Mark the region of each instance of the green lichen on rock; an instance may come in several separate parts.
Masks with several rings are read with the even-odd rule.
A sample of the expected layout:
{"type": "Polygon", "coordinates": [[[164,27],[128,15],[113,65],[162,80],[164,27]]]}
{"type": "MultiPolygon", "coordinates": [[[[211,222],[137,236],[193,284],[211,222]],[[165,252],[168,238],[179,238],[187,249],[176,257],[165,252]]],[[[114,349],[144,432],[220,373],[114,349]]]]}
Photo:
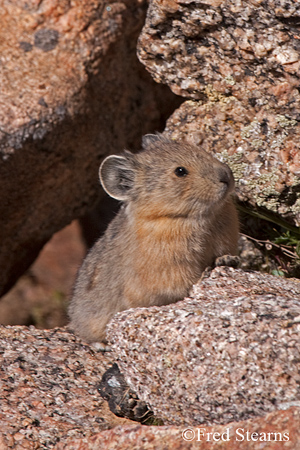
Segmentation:
{"type": "Polygon", "coordinates": [[[265,142],[262,138],[261,126],[257,119],[254,119],[249,125],[244,127],[241,131],[241,136],[243,141],[249,141],[249,143],[253,148],[257,149],[262,148],[265,142]]]}
{"type": "Polygon", "coordinates": [[[296,196],[297,196],[297,200],[295,202],[290,208],[291,211],[295,214],[299,214],[300,212],[300,193],[297,193],[296,196]]]}
{"type": "Polygon", "coordinates": [[[223,94],[215,89],[213,87],[211,84],[209,84],[205,87],[204,92],[207,97],[209,101],[206,105],[209,106],[209,102],[212,103],[220,102],[221,103],[228,103],[233,100],[236,100],[235,97],[231,96],[227,96],[223,94]]]}
{"type": "Polygon", "coordinates": [[[253,196],[258,206],[264,206],[268,209],[274,212],[278,212],[277,211],[279,204],[278,198],[279,194],[275,187],[277,182],[279,178],[277,174],[277,170],[273,169],[271,172],[263,174],[253,181],[255,184],[256,189],[253,192],[253,196]],[[259,186],[259,193],[255,192],[259,186]]]}
{"type": "Polygon", "coordinates": [[[276,169],[274,169],[270,172],[261,174],[254,177],[249,177],[245,178],[249,164],[243,161],[244,156],[242,152],[237,152],[232,155],[228,154],[227,149],[218,155],[220,160],[228,164],[232,171],[237,185],[242,184],[247,186],[247,191],[251,193],[252,198],[259,207],[264,207],[273,212],[277,212],[280,204],[278,199],[279,193],[276,189],[276,184],[279,178],[276,169]]]}
{"type": "Polygon", "coordinates": [[[236,183],[240,183],[239,182],[244,176],[248,165],[244,162],[243,161],[243,153],[239,153],[237,152],[232,155],[227,154],[229,153],[225,150],[217,155],[216,155],[220,161],[225,162],[231,169],[233,173],[236,183]]]}
{"type": "Polygon", "coordinates": [[[230,75],[229,75],[224,78],[224,79],[226,83],[227,84],[233,86],[236,84],[236,80],[230,75]]]}
{"type": "Polygon", "coordinates": [[[278,124],[278,127],[274,129],[268,126],[268,131],[265,139],[262,138],[263,134],[262,127],[258,120],[256,118],[248,125],[241,129],[241,137],[243,141],[248,141],[252,148],[258,149],[265,145],[267,145],[273,149],[281,147],[289,133],[288,129],[289,129],[297,125],[297,120],[291,119],[286,116],[282,115],[278,115],[274,118],[278,124]]]}
{"type": "MultiPolygon", "coordinates": [[[[251,199],[248,213],[250,213],[254,205],[264,212],[264,219],[282,226],[293,231],[297,229],[279,217],[283,214],[293,214],[295,218],[296,226],[299,222],[298,218],[300,213],[300,192],[294,192],[295,200],[292,205],[284,202],[280,197],[281,192],[278,191],[276,185],[280,180],[277,167],[269,172],[260,173],[258,169],[256,174],[249,175],[249,171],[251,164],[245,162],[242,146],[241,149],[232,155],[228,154],[227,149],[217,155],[220,160],[228,164],[232,171],[235,179],[238,190],[245,193],[251,199]],[[269,210],[270,215],[267,214],[269,210]]],[[[299,177],[295,177],[290,189],[300,186],[300,181],[299,177]]]]}
{"type": "Polygon", "coordinates": [[[270,148],[272,149],[276,149],[281,147],[285,140],[288,134],[286,131],[283,131],[283,132],[277,135],[276,136],[274,132],[270,133],[270,139],[272,139],[270,143],[270,148]]]}
{"type": "Polygon", "coordinates": [[[280,205],[279,198],[279,193],[276,189],[276,184],[278,180],[278,176],[276,173],[276,168],[271,172],[262,174],[254,178],[249,177],[247,180],[247,187],[250,192],[251,190],[251,196],[254,201],[258,207],[263,207],[273,212],[277,213],[278,209],[280,205]]]}
{"type": "Polygon", "coordinates": [[[253,134],[259,135],[260,133],[260,125],[257,119],[254,119],[250,124],[241,129],[241,138],[245,140],[250,138],[254,135],[253,134]]]}
{"type": "Polygon", "coordinates": [[[275,118],[275,119],[279,124],[282,128],[290,128],[298,124],[297,120],[291,119],[284,115],[277,115],[275,118]]]}
{"type": "Polygon", "coordinates": [[[251,142],[251,146],[256,149],[257,149],[261,148],[263,144],[263,140],[261,139],[253,139],[251,142]]]}

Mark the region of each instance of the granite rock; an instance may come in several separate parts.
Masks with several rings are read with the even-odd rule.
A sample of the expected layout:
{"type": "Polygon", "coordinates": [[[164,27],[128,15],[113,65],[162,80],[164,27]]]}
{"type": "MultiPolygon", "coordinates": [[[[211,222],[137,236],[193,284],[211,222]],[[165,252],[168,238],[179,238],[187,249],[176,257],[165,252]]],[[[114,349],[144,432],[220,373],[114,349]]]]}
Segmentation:
{"type": "Polygon", "coordinates": [[[300,96],[299,92],[300,66],[300,47],[299,40],[300,6],[298,2],[274,0],[252,0],[245,2],[211,0],[203,1],[175,0],[151,0],[145,26],[139,39],[138,50],[139,57],[156,81],[167,84],[175,94],[189,98],[170,119],[166,131],[173,138],[186,138],[213,152],[232,167],[237,184],[239,201],[275,220],[284,220],[296,226],[300,226],[300,96]]]}
{"type": "Polygon", "coordinates": [[[130,450],[134,449],[145,450],[220,450],[256,450],[260,448],[264,450],[298,450],[300,445],[300,408],[291,408],[286,411],[271,413],[262,418],[235,423],[222,426],[206,427],[199,426],[186,429],[175,427],[161,427],[154,426],[148,427],[139,425],[135,426],[118,426],[111,430],[105,431],[84,440],[70,440],[66,443],[58,444],[54,450],[92,450],[96,449],[101,450],[130,450]]]}
{"type": "Polygon", "coordinates": [[[54,234],[44,247],[35,261],[26,273],[21,277],[10,291],[0,299],[0,325],[33,325],[38,328],[42,329],[46,329],[65,326],[68,322],[67,311],[68,300],[72,292],[73,286],[78,269],[86,253],[87,249],[85,244],[81,236],[81,227],[76,219],[71,224],[54,234]]]}
{"type": "Polygon", "coordinates": [[[180,302],[162,307],[140,308],[118,313],[108,325],[107,334],[119,368],[130,388],[136,392],[140,400],[145,401],[153,411],[155,416],[161,418],[165,424],[190,426],[200,424],[220,424],[251,418],[294,405],[300,406],[299,349],[300,319],[300,283],[254,272],[245,272],[231,268],[217,267],[209,276],[193,287],[190,297],[180,302]]]}
{"type": "Polygon", "coordinates": [[[14,448],[21,449],[46,449],[53,448],[57,442],[64,442],[68,439],[86,437],[114,426],[131,422],[124,419],[119,419],[110,412],[105,401],[100,396],[97,390],[97,386],[103,374],[113,362],[109,353],[99,353],[69,332],[63,329],[38,330],[33,327],[0,327],[0,449],[14,448]]]}
{"type": "Polygon", "coordinates": [[[136,41],[144,20],[147,4],[146,0],[88,0],[82,1],[34,0],[9,2],[1,0],[0,5],[0,54],[0,230],[1,249],[0,262],[1,277],[0,286],[0,295],[5,292],[33,261],[41,248],[55,232],[92,207],[99,195],[98,169],[101,158],[109,153],[121,151],[124,147],[137,148],[144,133],[162,128],[165,120],[173,109],[174,96],[167,87],[157,85],[136,58],[136,41]]]}
{"type": "MultiPolygon", "coordinates": [[[[198,433],[197,427],[189,426],[192,431],[187,431],[184,435],[188,440],[183,439],[184,428],[161,426],[149,427],[138,425],[130,425],[131,421],[121,420],[110,414],[97,391],[97,386],[102,373],[113,363],[112,354],[97,353],[93,348],[63,329],[44,331],[37,330],[32,327],[0,327],[0,355],[1,365],[0,400],[1,404],[0,419],[0,449],[39,449],[74,450],[95,448],[104,449],[130,449],[134,447],[141,449],[161,449],[162,441],[166,449],[199,449],[218,448],[220,442],[201,442],[189,438],[198,433]],[[102,431],[115,426],[112,431],[102,431]]],[[[291,407],[284,411],[273,412],[262,418],[222,426],[206,427],[206,433],[214,432],[224,434],[229,429],[229,443],[222,442],[224,449],[256,449],[257,442],[253,440],[246,441],[246,429],[252,433],[282,433],[279,445],[279,434],[276,441],[268,440],[264,442],[264,449],[275,450],[279,447],[298,450],[300,441],[300,408],[291,407]],[[236,441],[238,427],[245,430],[245,442],[236,441]],[[283,440],[283,433],[288,433],[289,441],[283,440]]]]}

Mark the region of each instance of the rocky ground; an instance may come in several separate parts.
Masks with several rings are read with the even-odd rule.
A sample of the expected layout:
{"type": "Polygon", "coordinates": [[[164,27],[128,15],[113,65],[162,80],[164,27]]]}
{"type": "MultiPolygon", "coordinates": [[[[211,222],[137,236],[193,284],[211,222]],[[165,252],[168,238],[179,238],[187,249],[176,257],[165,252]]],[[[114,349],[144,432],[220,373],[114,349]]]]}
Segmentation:
{"type": "Polygon", "coordinates": [[[96,352],[73,335],[62,329],[38,330],[34,327],[0,327],[1,376],[0,383],[1,410],[0,415],[1,430],[0,435],[0,449],[13,448],[43,449],[53,448],[57,442],[64,441],[68,438],[88,437],[98,432],[120,424],[129,423],[124,419],[119,419],[110,412],[105,401],[101,397],[97,390],[97,386],[101,378],[101,374],[109,367],[112,362],[110,355],[96,352]]]}
{"type": "Polygon", "coordinates": [[[77,271],[86,252],[86,245],[82,236],[79,221],[75,221],[54,236],[45,246],[37,259],[27,272],[9,292],[1,299],[0,306],[0,324],[5,325],[33,325],[38,328],[52,328],[66,325],[67,319],[66,309],[77,271]]]}
{"type": "MultiPolygon", "coordinates": [[[[238,2],[230,0],[219,1],[161,0],[59,2],[54,0],[0,2],[1,27],[0,164],[1,293],[5,293],[19,277],[17,284],[0,300],[0,450],[54,448],[58,450],[117,449],[180,449],[271,450],[300,448],[299,311],[300,224],[299,72],[300,58],[299,35],[300,6],[295,2],[277,0],[238,2]],[[127,148],[138,150],[143,133],[161,130],[172,138],[190,140],[229,164],[234,174],[243,235],[240,241],[241,269],[219,267],[208,273],[186,299],[174,305],[122,312],[108,325],[111,352],[104,353],[77,338],[66,328],[68,299],[79,266],[87,250],[106,225],[109,211],[100,192],[97,172],[102,156],[127,148]],[[103,374],[107,389],[117,386],[131,406],[138,398],[152,410],[152,426],[141,425],[112,414],[98,391],[103,374]],[[123,381],[106,373],[117,362],[123,381]],[[135,57],[138,38],[138,57],[153,79],[135,57]],[[100,201],[102,211],[94,207],[100,201]]],[[[117,401],[115,412],[124,411],[117,401]]],[[[129,410],[126,417],[138,417],[129,410]]]]}
{"type": "MultiPolygon", "coordinates": [[[[104,353],[80,340],[66,329],[38,330],[34,327],[0,327],[0,390],[1,412],[0,449],[69,449],[110,448],[121,449],[128,448],[161,449],[164,441],[164,448],[218,448],[221,440],[224,449],[256,449],[257,442],[263,443],[265,449],[273,450],[277,448],[297,450],[300,443],[299,340],[299,317],[300,283],[295,281],[285,281],[279,293],[280,280],[257,273],[244,274],[241,270],[220,267],[215,269],[203,282],[195,287],[189,298],[175,305],[160,308],[138,309],[118,314],[109,326],[108,336],[113,351],[104,353]],[[112,416],[99,392],[100,382],[104,372],[117,361],[128,383],[154,412],[158,426],[133,425],[128,427],[129,421],[112,416]],[[110,431],[104,431],[119,424],[123,426],[110,431]]],[[[111,386],[116,385],[118,379],[110,378],[111,386]]]]}

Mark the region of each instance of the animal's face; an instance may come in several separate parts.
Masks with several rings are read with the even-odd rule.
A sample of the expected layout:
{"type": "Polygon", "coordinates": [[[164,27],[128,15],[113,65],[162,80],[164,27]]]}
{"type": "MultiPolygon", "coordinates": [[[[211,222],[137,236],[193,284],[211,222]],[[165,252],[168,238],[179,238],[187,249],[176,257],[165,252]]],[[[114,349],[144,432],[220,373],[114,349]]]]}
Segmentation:
{"type": "Polygon", "coordinates": [[[172,217],[194,214],[207,214],[218,207],[234,188],[234,180],[230,168],[199,148],[183,143],[173,142],[160,135],[149,135],[144,138],[143,146],[144,150],[134,155],[129,152],[119,156],[109,156],[103,162],[100,168],[100,179],[105,190],[114,198],[131,203],[133,207],[141,208],[149,217],[168,216],[172,217]]]}

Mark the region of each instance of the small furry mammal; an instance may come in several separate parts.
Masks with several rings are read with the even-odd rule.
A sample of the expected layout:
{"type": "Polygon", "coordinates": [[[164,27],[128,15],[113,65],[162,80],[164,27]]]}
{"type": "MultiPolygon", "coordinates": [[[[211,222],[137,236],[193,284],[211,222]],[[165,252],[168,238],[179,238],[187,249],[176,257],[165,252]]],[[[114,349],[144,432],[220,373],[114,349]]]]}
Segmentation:
{"type": "Polygon", "coordinates": [[[234,188],[234,181],[232,173],[228,166],[220,162],[202,149],[183,142],[173,142],[159,134],[145,136],[143,140],[143,150],[135,155],[126,150],[122,155],[107,157],[101,164],[99,173],[102,186],[108,194],[124,203],[121,209],[108,227],[103,237],[98,240],[87,256],[79,272],[69,310],[72,327],[80,336],[90,342],[105,342],[105,326],[115,313],[134,307],[170,304],[184,298],[207,266],[211,266],[216,258],[225,254],[236,255],[238,235],[238,220],[236,211],[230,195],[234,188]]]}

